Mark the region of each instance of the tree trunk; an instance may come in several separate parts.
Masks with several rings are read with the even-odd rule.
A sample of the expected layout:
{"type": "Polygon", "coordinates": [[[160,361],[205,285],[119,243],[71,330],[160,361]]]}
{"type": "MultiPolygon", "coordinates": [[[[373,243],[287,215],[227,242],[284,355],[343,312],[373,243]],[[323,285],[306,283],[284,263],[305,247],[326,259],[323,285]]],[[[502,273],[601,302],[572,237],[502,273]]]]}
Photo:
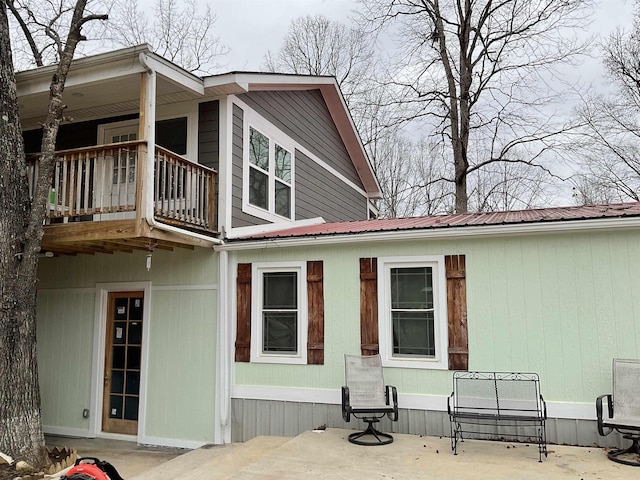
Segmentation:
{"type": "Polygon", "coordinates": [[[30,215],[30,207],[26,164],[20,122],[14,71],[13,67],[6,4],[0,10],[0,193],[0,236],[3,240],[0,244],[0,286],[1,290],[0,327],[0,450],[16,459],[22,459],[34,467],[40,467],[48,464],[41,419],[36,347],[36,284],[37,252],[25,251],[26,236],[30,215]]]}
{"type": "Polygon", "coordinates": [[[84,17],[87,0],[76,0],[66,41],[58,44],[60,59],[51,81],[47,117],[43,124],[43,136],[38,177],[34,183],[33,198],[29,198],[27,171],[20,121],[6,5],[3,1],[0,16],[0,213],[0,237],[5,241],[0,247],[1,310],[0,315],[0,450],[16,459],[22,459],[35,468],[49,465],[42,428],[36,345],[36,310],[38,261],[47,209],[47,201],[55,159],[55,144],[59,126],[63,119],[64,106],[62,99],[66,80],[78,42],[84,39],[81,29],[85,22],[96,19],[106,20],[108,16],[93,14],[84,17]]]}

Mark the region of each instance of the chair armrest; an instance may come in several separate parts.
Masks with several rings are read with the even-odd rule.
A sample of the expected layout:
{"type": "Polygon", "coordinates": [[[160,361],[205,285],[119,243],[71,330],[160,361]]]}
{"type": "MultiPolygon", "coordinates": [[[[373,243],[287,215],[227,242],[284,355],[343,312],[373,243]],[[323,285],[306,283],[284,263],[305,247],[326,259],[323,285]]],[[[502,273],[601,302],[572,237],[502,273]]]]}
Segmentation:
{"type": "Polygon", "coordinates": [[[611,394],[605,394],[597,397],[596,400],[596,407],[597,423],[598,431],[601,436],[606,436],[614,430],[610,427],[609,431],[605,431],[603,415],[603,408],[602,404],[603,398],[607,397],[608,414],[608,418],[613,418],[613,400],[611,394]]]}
{"type": "Polygon", "coordinates": [[[341,390],[342,402],[342,416],[346,423],[350,421],[351,410],[350,403],[349,388],[346,386],[342,386],[341,390]]]}
{"type": "Polygon", "coordinates": [[[542,410],[542,417],[545,421],[547,418],[547,410],[546,403],[542,395],[540,393],[540,399],[542,410]]]}
{"type": "Polygon", "coordinates": [[[385,388],[385,392],[387,403],[388,405],[393,406],[393,413],[388,413],[387,415],[390,420],[394,421],[398,421],[398,409],[397,394],[397,390],[395,386],[386,385],[385,388]]]}
{"type": "Polygon", "coordinates": [[[452,414],[452,404],[454,397],[454,393],[453,391],[447,399],[447,411],[449,416],[453,415],[452,414]]]}

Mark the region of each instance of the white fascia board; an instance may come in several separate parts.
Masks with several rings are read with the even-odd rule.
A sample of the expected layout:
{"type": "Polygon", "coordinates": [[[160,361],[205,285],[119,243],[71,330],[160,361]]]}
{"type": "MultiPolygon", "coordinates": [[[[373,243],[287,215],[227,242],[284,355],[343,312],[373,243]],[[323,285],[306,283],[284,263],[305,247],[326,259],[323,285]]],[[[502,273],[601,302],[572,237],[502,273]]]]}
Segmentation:
{"type": "MultiPolygon", "coordinates": [[[[129,59],[102,65],[97,65],[93,64],[88,67],[71,71],[65,83],[66,88],[81,85],[86,85],[139,74],[145,71],[142,65],[138,62],[132,63],[129,59]]],[[[19,97],[48,92],[50,87],[52,71],[51,75],[47,75],[25,79],[17,78],[17,92],[19,97]]]]}
{"type": "Polygon", "coordinates": [[[548,222],[507,225],[491,225],[467,227],[445,227],[405,230],[370,232],[331,235],[331,234],[303,237],[285,238],[264,238],[238,243],[227,244],[216,248],[230,251],[235,250],[247,250],[271,248],[281,248],[287,246],[323,245],[368,242],[379,242],[478,237],[544,234],[554,233],[555,234],[609,230],[640,229],[640,216],[629,218],[617,218],[548,222]]]}
{"type": "Polygon", "coordinates": [[[284,228],[293,228],[310,226],[327,223],[322,217],[316,217],[316,218],[301,220],[292,222],[278,223],[272,223],[243,227],[239,227],[233,228],[228,230],[227,238],[235,238],[266,233],[281,230],[284,228]]]}
{"type": "MultiPolygon", "coordinates": [[[[338,87],[335,78],[328,76],[318,76],[287,74],[265,73],[240,72],[222,75],[219,77],[233,76],[234,82],[248,86],[248,90],[256,91],[279,90],[303,90],[316,89],[328,85],[338,90],[338,87]]],[[[216,76],[207,78],[214,79],[216,76]]]]}
{"type": "Polygon", "coordinates": [[[228,73],[226,74],[218,75],[206,77],[203,79],[204,89],[227,94],[227,95],[245,93],[249,91],[249,85],[238,78],[238,74],[232,73],[228,73]]]}
{"type": "Polygon", "coordinates": [[[152,69],[159,75],[175,84],[188,89],[199,95],[204,95],[204,83],[202,79],[190,73],[154,54],[150,53],[142,53],[139,60],[148,67],[152,69]]]}
{"type": "MultiPolygon", "coordinates": [[[[136,46],[112,51],[96,55],[74,59],[65,85],[70,86],[95,82],[144,72],[144,67],[136,60],[141,53],[150,53],[149,45],[143,44],[136,46]]],[[[19,97],[26,95],[40,93],[49,91],[52,75],[57,71],[57,64],[16,73],[16,80],[19,97]]]]}

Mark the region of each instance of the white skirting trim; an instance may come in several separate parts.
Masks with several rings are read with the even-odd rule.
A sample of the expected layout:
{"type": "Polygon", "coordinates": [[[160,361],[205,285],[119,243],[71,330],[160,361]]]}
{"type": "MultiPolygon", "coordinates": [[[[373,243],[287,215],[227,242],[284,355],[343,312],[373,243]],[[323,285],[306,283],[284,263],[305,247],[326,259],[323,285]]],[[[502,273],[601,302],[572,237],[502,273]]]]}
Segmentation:
{"type": "Polygon", "coordinates": [[[197,449],[207,444],[207,442],[178,439],[174,439],[161,437],[129,435],[101,432],[96,435],[92,435],[88,429],[79,429],[51,426],[43,426],[43,430],[45,434],[50,435],[71,437],[84,438],[98,438],[123,441],[127,441],[143,445],[149,445],[188,449],[197,449]]]}
{"type": "Polygon", "coordinates": [[[43,432],[48,435],[64,436],[68,437],[91,438],[95,438],[95,435],[92,435],[89,429],[81,429],[43,425],[43,432]]]}
{"type": "Polygon", "coordinates": [[[201,447],[207,444],[206,442],[186,440],[180,439],[172,439],[160,437],[145,436],[138,438],[138,443],[144,445],[148,445],[170,447],[176,448],[191,449],[196,449],[201,447]]]}
{"type": "MultiPolygon", "coordinates": [[[[239,385],[233,385],[231,394],[232,398],[237,399],[281,401],[306,403],[341,404],[341,390],[316,389],[239,385]]],[[[571,402],[560,402],[546,401],[548,418],[595,420],[595,403],[571,402]]],[[[418,410],[447,411],[447,396],[437,395],[404,394],[398,392],[398,404],[400,408],[418,410]]]]}

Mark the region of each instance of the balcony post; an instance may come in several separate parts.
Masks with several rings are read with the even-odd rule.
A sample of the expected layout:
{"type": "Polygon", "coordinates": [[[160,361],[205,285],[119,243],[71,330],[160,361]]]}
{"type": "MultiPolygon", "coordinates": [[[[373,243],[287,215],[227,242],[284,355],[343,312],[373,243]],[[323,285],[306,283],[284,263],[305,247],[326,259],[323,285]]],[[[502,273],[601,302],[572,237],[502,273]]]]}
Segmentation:
{"type": "Polygon", "coordinates": [[[156,76],[153,69],[141,74],[140,83],[139,139],[145,142],[139,145],[136,184],[136,221],[138,228],[147,229],[146,218],[152,217],[154,213],[153,204],[154,196],[154,162],[155,140],[155,107],[156,85],[156,76]]]}
{"type": "Polygon", "coordinates": [[[209,178],[208,185],[208,198],[207,202],[208,212],[208,226],[207,226],[210,231],[213,231],[215,226],[215,177],[217,176],[211,173],[208,178],[209,178]]]}

